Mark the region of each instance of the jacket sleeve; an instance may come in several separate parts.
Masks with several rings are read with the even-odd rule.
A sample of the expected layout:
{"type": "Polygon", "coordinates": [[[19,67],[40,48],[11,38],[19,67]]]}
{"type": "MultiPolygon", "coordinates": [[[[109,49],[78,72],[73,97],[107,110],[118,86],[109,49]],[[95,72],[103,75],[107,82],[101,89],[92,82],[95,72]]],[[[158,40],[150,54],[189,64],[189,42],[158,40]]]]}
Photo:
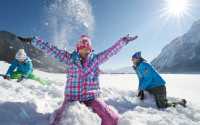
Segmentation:
{"type": "Polygon", "coordinates": [[[11,75],[16,68],[17,66],[17,61],[15,60],[14,59],[11,63],[11,64],[8,70],[7,71],[6,75],[8,76],[12,76],[11,75]]]}
{"type": "Polygon", "coordinates": [[[37,38],[39,37],[34,37],[32,41],[32,45],[37,48],[41,50],[45,53],[52,57],[56,58],[57,60],[66,64],[69,64],[70,60],[70,58],[71,54],[68,52],[64,50],[59,50],[56,46],[52,45],[47,42],[43,41],[44,40],[37,38]]]}
{"type": "Polygon", "coordinates": [[[146,63],[144,63],[139,66],[140,78],[140,84],[139,89],[141,90],[143,90],[147,89],[147,88],[151,83],[153,79],[153,71],[151,70],[153,70],[150,64],[146,63]]]}
{"type": "Polygon", "coordinates": [[[117,41],[114,45],[102,52],[96,55],[95,60],[94,58],[94,63],[86,70],[84,72],[83,77],[84,77],[90,74],[94,68],[95,67],[105,62],[114,55],[116,55],[122,48],[128,44],[128,42],[122,39],[121,39],[117,41]]]}
{"type": "Polygon", "coordinates": [[[33,70],[33,66],[31,61],[29,61],[27,65],[29,65],[27,67],[27,71],[23,76],[27,78],[32,72],[33,70]]]}
{"type": "Polygon", "coordinates": [[[97,60],[98,64],[101,64],[105,62],[110,58],[118,53],[122,48],[128,44],[128,42],[127,42],[122,39],[119,40],[113,45],[109,48],[102,52],[98,54],[97,55],[97,60]]]}

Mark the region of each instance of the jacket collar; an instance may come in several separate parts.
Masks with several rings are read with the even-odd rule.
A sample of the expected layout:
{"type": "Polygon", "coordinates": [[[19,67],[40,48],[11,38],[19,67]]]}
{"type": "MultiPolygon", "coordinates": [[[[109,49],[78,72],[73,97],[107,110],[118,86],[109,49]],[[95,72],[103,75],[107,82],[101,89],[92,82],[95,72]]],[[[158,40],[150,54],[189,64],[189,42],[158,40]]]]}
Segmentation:
{"type": "MultiPolygon", "coordinates": [[[[28,56],[24,61],[23,64],[24,62],[24,64],[32,61],[28,56]]],[[[17,59],[15,60],[18,62],[19,62],[17,59]]]]}
{"type": "Polygon", "coordinates": [[[88,66],[89,61],[93,54],[91,53],[89,54],[87,59],[84,60],[84,64],[82,66],[81,59],[82,61],[80,54],[76,51],[75,50],[72,54],[72,57],[74,62],[78,67],[87,68],[88,66]]]}

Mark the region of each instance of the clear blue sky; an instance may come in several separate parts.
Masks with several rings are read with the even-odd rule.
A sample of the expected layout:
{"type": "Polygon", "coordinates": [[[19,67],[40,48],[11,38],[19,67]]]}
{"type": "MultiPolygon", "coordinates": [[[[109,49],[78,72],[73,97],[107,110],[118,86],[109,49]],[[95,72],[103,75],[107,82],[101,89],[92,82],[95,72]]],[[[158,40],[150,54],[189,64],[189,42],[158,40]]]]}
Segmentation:
{"type": "MultiPolygon", "coordinates": [[[[95,26],[93,32],[93,45],[96,51],[99,52],[109,47],[118,39],[122,36],[128,33],[139,35],[139,39],[133,43],[130,44],[126,47],[117,55],[103,65],[103,68],[110,69],[125,67],[131,65],[130,58],[133,53],[137,51],[142,51],[143,56],[150,61],[158,55],[163,47],[176,37],[181,35],[186,32],[190,27],[194,21],[200,19],[199,6],[197,6],[200,2],[199,0],[190,0],[193,5],[190,8],[190,12],[191,16],[186,16],[181,19],[181,24],[176,22],[178,22],[176,17],[172,17],[166,22],[164,18],[160,18],[160,10],[164,8],[163,0],[90,0],[89,3],[92,8],[92,13],[94,17],[94,22],[95,26]]],[[[43,12],[46,0],[0,0],[0,30],[4,30],[16,33],[16,34],[26,36],[38,35],[43,37],[49,41],[50,36],[49,31],[43,27],[43,20],[46,20],[43,12]]],[[[78,39],[77,37],[72,39],[78,39]]]]}

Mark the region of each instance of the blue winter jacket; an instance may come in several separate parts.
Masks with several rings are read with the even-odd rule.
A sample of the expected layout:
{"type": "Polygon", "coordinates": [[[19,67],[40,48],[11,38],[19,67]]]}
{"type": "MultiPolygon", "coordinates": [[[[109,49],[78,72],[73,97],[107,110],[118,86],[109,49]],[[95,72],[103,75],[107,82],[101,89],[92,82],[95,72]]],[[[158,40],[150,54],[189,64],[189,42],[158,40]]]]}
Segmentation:
{"type": "Polygon", "coordinates": [[[166,83],[155,69],[149,64],[143,61],[141,63],[136,66],[136,73],[139,79],[139,88],[137,89],[142,90],[147,90],[152,88],[162,86],[166,84],[164,83],[166,83]]]}
{"type": "Polygon", "coordinates": [[[32,73],[33,69],[32,61],[28,56],[27,59],[23,62],[25,63],[20,63],[18,60],[14,59],[11,64],[6,74],[6,75],[11,76],[12,74],[15,70],[16,68],[16,71],[21,72],[24,77],[27,77],[32,73]]]}

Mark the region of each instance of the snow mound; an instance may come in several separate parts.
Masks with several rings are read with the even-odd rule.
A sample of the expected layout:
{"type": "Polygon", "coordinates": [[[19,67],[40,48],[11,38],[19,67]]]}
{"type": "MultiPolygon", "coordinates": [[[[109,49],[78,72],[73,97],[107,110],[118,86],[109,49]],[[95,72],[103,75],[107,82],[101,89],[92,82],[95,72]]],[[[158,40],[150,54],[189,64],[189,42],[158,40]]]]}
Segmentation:
{"type": "Polygon", "coordinates": [[[75,102],[71,103],[68,107],[66,107],[65,113],[64,111],[63,119],[61,121],[60,125],[99,125],[101,124],[101,120],[98,116],[97,114],[93,113],[91,109],[90,109],[84,105],[79,103],[80,102],[75,102]]]}
{"type": "Polygon", "coordinates": [[[179,106],[176,108],[169,108],[165,110],[158,110],[154,108],[148,108],[140,107],[136,107],[134,111],[129,111],[123,114],[123,115],[119,122],[120,124],[121,125],[135,125],[133,124],[142,125],[199,125],[200,121],[199,120],[200,116],[199,115],[199,110],[197,114],[193,109],[190,108],[186,109],[188,108],[183,109],[183,108],[179,106]]]}
{"type": "Polygon", "coordinates": [[[49,114],[45,114],[39,113],[36,111],[36,105],[32,103],[28,102],[1,102],[0,105],[0,121],[1,125],[47,125],[48,121],[47,117],[48,119],[49,114]]]}

